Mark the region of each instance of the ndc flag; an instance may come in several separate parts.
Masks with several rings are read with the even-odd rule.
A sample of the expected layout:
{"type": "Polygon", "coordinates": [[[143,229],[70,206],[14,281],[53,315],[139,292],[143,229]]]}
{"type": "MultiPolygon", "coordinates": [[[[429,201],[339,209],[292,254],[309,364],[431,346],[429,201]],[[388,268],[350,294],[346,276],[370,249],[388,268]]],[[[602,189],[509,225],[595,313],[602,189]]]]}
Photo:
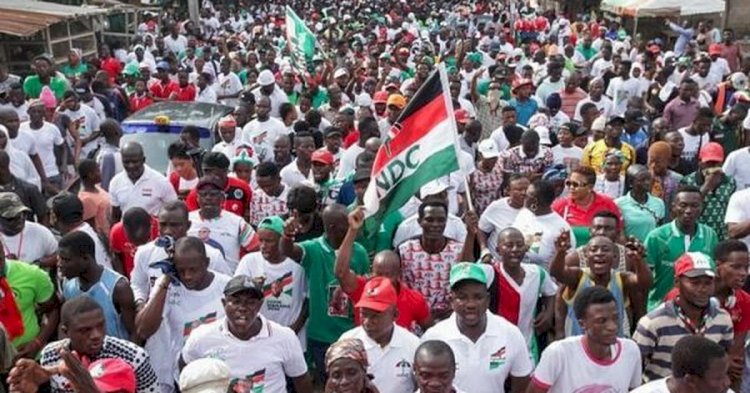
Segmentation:
{"type": "Polygon", "coordinates": [[[316,44],[316,40],[314,35],[305,24],[303,20],[287,5],[285,22],[286,30],[286,39],[290,49],[292,64],[298,71],[307,72],[312,69],[313,60],[316,44]]]}
{"type": "Polygon", "coordinates": [[[384,141],[376,155],[371,175],[371,180],[364,196],[364,205],[366,210],[365,233],[375,233],[386,215],[402,207],[426,183],[449,174],[459,169],[458,158],[458,138],[452,104],[449,94],[447,73],[442,62],[422,85],[405,108],[389,132],[388,138],[384,141]]]}

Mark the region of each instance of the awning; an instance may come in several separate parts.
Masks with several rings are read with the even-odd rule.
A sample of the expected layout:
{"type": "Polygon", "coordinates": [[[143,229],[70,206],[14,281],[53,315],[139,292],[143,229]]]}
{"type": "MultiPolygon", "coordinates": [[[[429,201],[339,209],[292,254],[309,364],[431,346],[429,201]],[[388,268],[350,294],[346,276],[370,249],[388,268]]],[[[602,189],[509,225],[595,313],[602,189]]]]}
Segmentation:
{"type": "Polygon", "coordinates": [[[682,16],[721,13],[725,11],[725,4],[724,0],[603,0],[601,7],[602,10],[625,16],[636,17],[649,17],[672,16],[678,15],[682,16]]]}
{"type": "Polygon", "coordinates": [[[91,16],[96,15],[105,14],[109,11],[100,7],[72,6],[32,0],[2,0],[0,3],[0,33],[21,37],[25,37],[30,36],[49,26],[59,22],[84,16],[91,16]]]}

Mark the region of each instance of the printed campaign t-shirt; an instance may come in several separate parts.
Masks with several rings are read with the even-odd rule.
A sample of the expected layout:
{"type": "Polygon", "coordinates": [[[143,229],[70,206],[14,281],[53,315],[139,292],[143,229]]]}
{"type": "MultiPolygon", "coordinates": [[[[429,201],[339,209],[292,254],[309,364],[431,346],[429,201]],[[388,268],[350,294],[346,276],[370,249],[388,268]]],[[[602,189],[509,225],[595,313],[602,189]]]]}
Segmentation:
{"type": "Polygon", "coordinates": [[[419,239],[412,239],[401,244],[397,249],[401,259],[403,279],[410,287],[420,292],[425,298],[431,310],[437,310],[441,311],[450,309],[449,298],[449,277],[451,268],[460,261],[460,256],[463,249],[463,243],[448,238],[444,248],[440,252],[432,254],[424,250],[419,239]]]}

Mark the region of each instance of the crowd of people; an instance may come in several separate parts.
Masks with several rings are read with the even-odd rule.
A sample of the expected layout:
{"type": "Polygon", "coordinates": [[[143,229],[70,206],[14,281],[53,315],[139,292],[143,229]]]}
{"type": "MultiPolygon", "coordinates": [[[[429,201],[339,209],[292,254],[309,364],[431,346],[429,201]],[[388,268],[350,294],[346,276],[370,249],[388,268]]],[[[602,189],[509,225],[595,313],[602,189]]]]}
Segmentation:
{"type": "Polygon", "coordinates": [[[526,392],[750,393],[750,359],[745,348],[750,322],[750,164],[750,98],[747,64],[731,29],[719,30],[710,19],[697,23],[666,19],[662,37],[631,36],[616,20],[592,14],[565,15],[521,1],[321,1],[216,2],[202,0],[199,22],[188,20],[183,8],[167,7],[145,19],[129,42],[100,43],[97,55],[85,57],[75,48],[62,66],[46,55],[35,57],[26,75],[13,75],[0,63],[0,336],[0,369],[7,377],[1,388],[13,392],[78,392],[397,393],[526,392]],[[457,131],[458,171],[425,183],[407,202],[368,231],[364,201],[379,150],[402,129],[399,119],[436,68],[446,69],[457,131]],[[170,160],[166,174],[148,165],[145,146],[134,139],[121,142],[123,118],[161,101],[230,105],[235,110],[217,122],[213,148],[203,148],[199,128],[189,123],[162,153],[170,160]],[[300,60],[288,40],[287,5],[315,36],[315,56],[300,60]]]}

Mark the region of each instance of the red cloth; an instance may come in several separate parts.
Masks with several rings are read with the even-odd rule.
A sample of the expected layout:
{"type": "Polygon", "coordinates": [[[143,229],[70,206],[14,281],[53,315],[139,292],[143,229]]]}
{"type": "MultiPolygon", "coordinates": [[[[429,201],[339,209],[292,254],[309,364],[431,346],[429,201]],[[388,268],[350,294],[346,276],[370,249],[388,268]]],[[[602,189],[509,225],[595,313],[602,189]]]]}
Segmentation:
{"type": "Polygon", "coordinates": [[[158,98],[167,99],[174,92],[179,92],[179,86],[177,82],[170,80],[166,85],[162,81],[158,81],[152,84],[149,90],[153,96],[158,98]]]}
{"type": "Polygon", "coordinates": [[[10,340],[12,340],[24,334],[24,328],[23,319],[19,308],[15,300],[15,296],[6,277],[0,277],[0,291],[2,295],[0,298],[0,322],[6,331],[10,340]]]}
{"type": "Polygon", "coordinates": [[[589,227],[595,214],[600,211],[609,211],[618,217],[618,228],[623,229],[623,223],[620,210],[611,198],[602,194],[594,193],[594,200],[588,207],[588,209],[584,209],[574,203],[570,197],[560,198],[556,199],[552,205],[552,209],[560,215],[572,226],[580,226],[589,227]]]}
{"type": "MultiPolygon", "coordinates": [[[[250,205],[252,198],[252,192],[249,187],[248,184],[236,178],[228,177],[225,189],[225,194],[226,196],[223,209],[244,217],[245,217],[250,205]]],[[[188,208],[191,212],[199,208],[197,198],[197,191],[194,187],[189,193],[185,201],[188,208]]]]}
{"type": "Polygon", "coordinates": [[[110,79],[114,79],[119,76],[123,69],[123,67],[119,60],[113,57],[108,57],[108,58],[100,60],[100,69],[104,70],[109,75],[110,79]]]}
{"type": "MultiPolygon", "coordinates": [[[[134,256],[137,249],[131,242],[126,233],[121,221],[113,225],[109,234],[109,242],[113,253],[118,254],[123,264],[123,268],[127,277],[129,277],[134,266],[134,256]]],[[[151,227],[150,240],[154,240],[159,236],[158,220],[152,216],[151,223],[151,227]]]]}
{"type": "MultiPolygon", "coordinates": [[[[410,288],[403,283],[401,283],[396,306],[398,314],[395,324],[413,332],[417,325],[428,320],[430,316],[428,305],[423,295],[417,291],[410,288]]],[[[363,294],[365,285],[368,280],[366,276],[357,276],[357,287],[354,291],[347,294],[355,305],[363,294]]],[[[355,325],[359,326],[361,323],[359,312],[355,311],[354,315],[355,319],[355,325]]]]}
{"type": "Polygon", "coordinates": [[[343,142],[344,148],[347,148],[357,143],[358,143],[360,134],[358,130],[354,130],[348,134],[347,135],[344,139],[343,142]]]}
{"type": "Polygon", "coordinates": [[[498,281],[497,290],[497,298],[502,300],[498,302],[498,307],[497,314],[501,316],[513,324],[517,326],[520,315],[521,301],[520,294],[508,280],[508,278],[504,274],[499,271],[499,267],[493,266],[495,272],[495,276],[498,281]]]}
{"type": "Polygon", "coordinates": [[[750,294],[741,289],[737,289],[735,292],[735,300],[732,308],[728,308],[726,304],[722,304],[723,308],[728,311],[732,319],[735,334],[738,333],[747,332],[750,328],[750,294]]]}
{"type": "Polygon", "coordinates": [[[195,86],[189,83],[185,88],[178,86],[176,101],[191,102],[195,100],[197,94],[195,86]]]}
{"type": "Polygon", "coordinates": [[[137,97],[136,95],[132,95],[129,100],[130,104],[130,108],[133,113],[147,107],[153,103],[153,99],[149,97],[144,95],[143,97],[137,97]]]}

